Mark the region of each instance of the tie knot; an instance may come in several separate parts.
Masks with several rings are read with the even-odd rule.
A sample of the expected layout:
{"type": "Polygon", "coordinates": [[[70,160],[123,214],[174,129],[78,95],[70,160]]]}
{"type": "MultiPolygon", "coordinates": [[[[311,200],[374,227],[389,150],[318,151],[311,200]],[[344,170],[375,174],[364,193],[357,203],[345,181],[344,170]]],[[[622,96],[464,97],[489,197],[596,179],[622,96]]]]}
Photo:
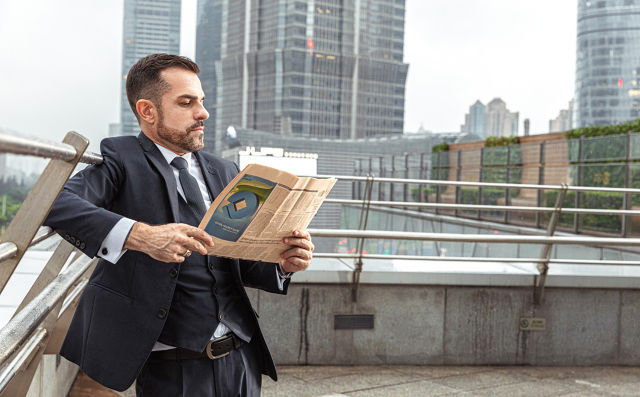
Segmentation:
{"type": "Polygon", "coordinates": [[[178,156],[173,159],[171,163],[172,166],[179,170],[188,169],[188,165],[187,161],[183,158],[178,156]]]}

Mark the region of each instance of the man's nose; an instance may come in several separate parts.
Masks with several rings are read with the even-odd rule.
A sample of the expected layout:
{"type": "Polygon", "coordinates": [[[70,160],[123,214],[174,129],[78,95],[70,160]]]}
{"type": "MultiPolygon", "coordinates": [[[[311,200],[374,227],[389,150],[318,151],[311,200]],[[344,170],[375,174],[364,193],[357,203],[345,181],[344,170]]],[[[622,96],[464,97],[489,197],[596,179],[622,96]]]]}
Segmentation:
{"type": "Polygon", "coordinates": [[[209,118],[209,113],[206,109],[203,104],[200,104],[196,112],[195,117],[196,120],[205,120],[209,118]]]}

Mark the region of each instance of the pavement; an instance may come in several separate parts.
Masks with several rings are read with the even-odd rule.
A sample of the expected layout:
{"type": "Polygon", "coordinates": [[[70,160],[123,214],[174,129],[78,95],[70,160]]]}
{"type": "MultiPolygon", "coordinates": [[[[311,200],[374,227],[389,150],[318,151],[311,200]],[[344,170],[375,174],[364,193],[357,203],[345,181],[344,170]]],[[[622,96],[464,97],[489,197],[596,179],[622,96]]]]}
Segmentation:
{"type": "Polygon", "coordinates": [[[278,366],[279,382],[274,382],[268,378],[263,378],[263,397],[278,396],[323,396],[327,397],[352,396],[382,396],[386,397],[425,396],[581,396],[640,396],[640,367],[542,367],[520,366],[516,367],[480,366],[278,366]]]}
{"type": "MultiPolygon", "coordinates": [[[[309,397],[377,396],[390,397],[425,396],[495,396],[499,397],[536,396],[594,397],[601,396],[640,396],[640,367],[624,367],[620,366],[594,367],[472,366],[278,366],[279,382],[273,382],[269,377],[263,377],[262,397],[282,396],[309,397]]],[[[124,396],[136,397],[133,387],[122,394],[104,389],[103,394],[98,392],[101,387],[82,374],[78,379],[70,397],[124,396]],[[88,386],[88,382],[93,382],[95,388],[88,386]]]]}

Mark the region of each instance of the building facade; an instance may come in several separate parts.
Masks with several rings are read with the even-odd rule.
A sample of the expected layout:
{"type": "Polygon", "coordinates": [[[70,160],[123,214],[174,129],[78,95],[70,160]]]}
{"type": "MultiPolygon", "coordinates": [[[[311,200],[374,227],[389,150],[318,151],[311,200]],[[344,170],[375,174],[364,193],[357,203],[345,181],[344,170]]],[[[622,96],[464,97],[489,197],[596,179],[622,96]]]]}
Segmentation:
{"type": "Polygon", "coordinates": [[[485,114],[486,106],[478,99],[470,108],[469,113],[465,115],[465,124],[461,126],[461,132],[466,133],[471,133],[483,138],[485,137],[485,122],[486,124],[485,114]]]}
{"type": "Polygon", "coordinates": [[[567,131],[572,129],[573,115],[573,99],[569,103],[568,108],[560,110],[559,114],[556,118],[549,121],[549,133],[558,132],[562,132],[567,131]]]}
{"type": "Polygon", "coordinates": [[[219,20],[220,41],[210,40],[205,36],[197,37],[198,53],[210,51],[197,60],[215,63],[214,77],[202,75],[205,92],[216,86],[216,138],[214,146],[220,147],[221,136],[229,125],[272,132],[284,135],[344,139],[399,134],[403,133],[405,85],[408,65],[403,62],[405,0],[312,0],[306,1],[284,0],[199,0],[198,34],[216,37],[214,21],[219,20]]]}
{"type": "Polygon", "coordinates": [[[578,0],[577,44],[574,121],[573,128],[596,125],[610,125],[637,119],[640,115],[640,0],[578,0]]]}
{"type": "Polygon", "coordinates": [[[518,136],[519,112],[511,112],[507,109],[506,104],[501,98],[495,98],[486,105],[485,114],[485,137],[499,137],[518,136]]]}
{"type": "Polygon", "coordinates": [[[138,59],[153,53],[179,54],[180,37],[181,0],[124,0],[124,6],[122,68],[121,93],[121,135],[137,135],[140,130],[138,122],[132,111],[127,99],[125,86],[127,73],[131,67],[138,59]]]}

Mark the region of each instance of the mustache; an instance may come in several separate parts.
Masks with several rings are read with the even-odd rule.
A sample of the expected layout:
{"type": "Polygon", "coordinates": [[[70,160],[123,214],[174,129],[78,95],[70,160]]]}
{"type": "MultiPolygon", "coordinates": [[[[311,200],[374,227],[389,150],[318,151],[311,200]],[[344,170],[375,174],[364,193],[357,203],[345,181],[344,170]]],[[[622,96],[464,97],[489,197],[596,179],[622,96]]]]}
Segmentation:
{"type": "Polygon", "coordinates": [[[187,132],[188,130],[189,132],[197,128],[204,127],[205,124],[203,120],[200,120],[195,122],[187,128],[187,132]]]}

